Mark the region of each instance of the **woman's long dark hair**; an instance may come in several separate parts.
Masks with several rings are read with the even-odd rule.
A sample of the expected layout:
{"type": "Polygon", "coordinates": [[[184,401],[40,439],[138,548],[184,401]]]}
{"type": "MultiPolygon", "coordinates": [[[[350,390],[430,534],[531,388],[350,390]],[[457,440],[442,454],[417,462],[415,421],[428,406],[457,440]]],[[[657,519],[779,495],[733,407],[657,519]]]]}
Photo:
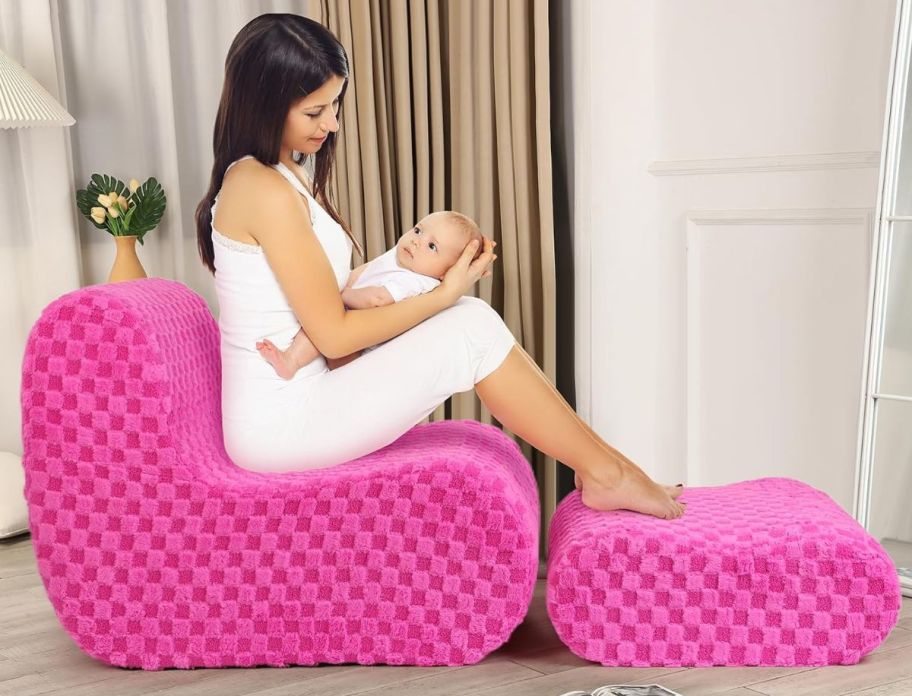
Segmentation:
{"type": "MultiPolygon", "coordinates": [[[[330,31],[318,22],[297,14],[272,13],[261,15],[248,22],[234,38],[226,58],[224,84],[216,119],[213,140],[214,161],[208,191],[197,207],[195,216],[200,257],[211,273],[215,273],[213,246],[211,236],[211,208],[220,189],[228,166],[245,155],[252,155],[263,164],[272,165],[278,163],[285,121],[292,104],[322,86],[334,76],[344,78],[337,115],[341,124],[345,92],[348,86],[348,59],[343,46],[330,31]]],[[[330,132],[314,158],[313,194],[330,216],[340,224],[363,259],[363,250],[334,206],[331,179],[335,158],[337,132],[330,132]]],[[[300,165],[304,164],[306,156],[298,152],[295,161],[300,165]]]]}

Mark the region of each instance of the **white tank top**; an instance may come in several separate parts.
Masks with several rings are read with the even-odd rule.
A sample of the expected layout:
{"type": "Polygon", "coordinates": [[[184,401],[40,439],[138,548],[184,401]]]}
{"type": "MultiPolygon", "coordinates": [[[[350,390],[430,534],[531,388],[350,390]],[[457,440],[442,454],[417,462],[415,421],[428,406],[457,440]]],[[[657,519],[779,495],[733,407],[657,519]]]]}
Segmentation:
{"type": "MultiPolygon", "coordinates": [[[[266,337],[282,350],[289,346],[300,325],[268,262],[261,246],[239,242],[219,233],[214,224],[218,195],[212,207],[212,236],[214,252],[215,286],[219,309],[220,348],[222,361],[222,414],[226,431],[234,424],[248,429],[280,407],[284,391],[299,392],[308,377],[329,370],[322,355],[301,369],[290,380],[282,379],[256,349],[256,342],[266,337]]],[[[272,164],[307,200],[313,229],[333,269],[339,289],[343,288],[351,271],[352,242],[341,226],[324,210],[296,176],[282,163],[272,164]]],[[[253,156],[247,155],[229,165],[228,169],[239,161],[253,156]]]]}

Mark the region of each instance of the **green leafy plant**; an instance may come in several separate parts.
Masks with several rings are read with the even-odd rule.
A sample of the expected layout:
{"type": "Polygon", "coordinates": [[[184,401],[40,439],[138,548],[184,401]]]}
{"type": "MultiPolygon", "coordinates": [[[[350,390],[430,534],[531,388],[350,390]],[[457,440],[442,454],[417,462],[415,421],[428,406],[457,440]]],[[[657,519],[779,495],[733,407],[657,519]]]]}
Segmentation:
{"type": "Polygon", "coordinates": [[[99,229],[105,229],[114,236],[136,235],[140,244],[144,244],[143,236],[158,225],[164,213],[167,202],[163,189],[155,178],[151,177],[141,184],[135,179],[131,179],[128,186],[115,177],[93,173],[87,188],[76,191],[76,201],[79,211],[99,229]]]}

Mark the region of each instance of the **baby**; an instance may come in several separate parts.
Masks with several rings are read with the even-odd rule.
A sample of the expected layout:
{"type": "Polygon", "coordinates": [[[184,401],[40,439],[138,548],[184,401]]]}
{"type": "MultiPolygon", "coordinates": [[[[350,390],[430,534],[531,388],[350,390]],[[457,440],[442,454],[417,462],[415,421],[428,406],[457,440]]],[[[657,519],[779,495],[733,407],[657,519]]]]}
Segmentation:
{"type": "MultiPolygon", "coordinates": [[[[425,217],[398,240],[396,246],[372,260],[353,269],[341,294],[345,306],[350,309],[361,309],[382,306],[432,290],[440,284],[447,271],[459,259],[467,244],[477,239],[480,245],[472,260],[483,254],[483,239],[479,228],[471,218],[454,211],[438,211],[425,217]]],[[[282,351],[266,338],[256,343],[257,349],[283,379],[291,379],[298,370],[321,355],[303,331],[299,329],[290,346],[282,351]]],[[[378,346],[364,348],[365,353],[378,346]]]]}

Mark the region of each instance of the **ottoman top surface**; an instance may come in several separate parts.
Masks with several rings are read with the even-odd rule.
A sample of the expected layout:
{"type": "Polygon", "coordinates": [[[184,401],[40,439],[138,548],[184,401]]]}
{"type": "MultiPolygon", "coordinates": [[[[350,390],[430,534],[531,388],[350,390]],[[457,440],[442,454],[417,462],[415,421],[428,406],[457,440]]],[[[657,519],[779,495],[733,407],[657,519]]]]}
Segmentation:
{"type": "Polygon", "coordinates": [[[669,520],[627,510],[597,511],[583,505],[579,491],[575,491],[562,500],[553,518],[549,547],[551,560],[556,562],[558,554],[611,544],[616,552],[627,553],[633,543],[646,552],[690,552],[701,547],[708,551],[749,550],[759,545],[771,547],[781,546],[784,554],[802,555],[802,545],[824,544],[833,545],[838,556],[841,550],[857,559],[859,536],[865,538],[871,557],[883,555],[883,549],[864,529],[827,494],[801,481],[785,477],[768,477],[724,485],[686,488],[678,499],[687,503],[684,514],[677,519],[669,520]]]}

